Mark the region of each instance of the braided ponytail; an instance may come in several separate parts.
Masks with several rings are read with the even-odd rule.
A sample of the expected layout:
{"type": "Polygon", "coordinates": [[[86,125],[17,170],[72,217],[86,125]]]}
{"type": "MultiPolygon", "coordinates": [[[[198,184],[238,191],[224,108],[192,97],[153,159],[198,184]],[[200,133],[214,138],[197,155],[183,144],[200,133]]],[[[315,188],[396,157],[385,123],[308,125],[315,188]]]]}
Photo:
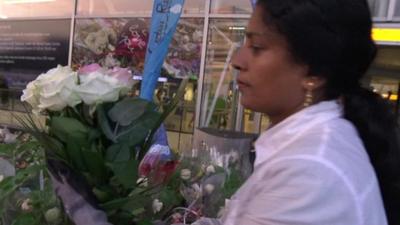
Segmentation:
{"type": "Polygon", "coordinates": [[[400,216],[399,212],[400,208],[400,152],[399,128],[394,114],[391,109],[389,102],[384,99],[379,95],[367,89],[359,88],[350,93],[343,95],[344,111],[344,117],[354,124],[364,144],[378,178],[386,212],[389,224],[400,224],[400,216]]]}

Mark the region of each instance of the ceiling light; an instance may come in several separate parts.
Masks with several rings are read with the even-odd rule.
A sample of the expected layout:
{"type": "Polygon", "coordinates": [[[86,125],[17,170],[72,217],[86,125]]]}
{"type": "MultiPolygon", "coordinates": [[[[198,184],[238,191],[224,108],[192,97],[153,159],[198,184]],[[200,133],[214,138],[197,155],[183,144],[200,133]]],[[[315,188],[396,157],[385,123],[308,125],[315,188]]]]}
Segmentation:
{"type": "Polygon", "coordinates": [[[241,26],[237,27],[239,26],[231,26],[230,25],[229,30],[245,30],[246,28],[241,26]]]}

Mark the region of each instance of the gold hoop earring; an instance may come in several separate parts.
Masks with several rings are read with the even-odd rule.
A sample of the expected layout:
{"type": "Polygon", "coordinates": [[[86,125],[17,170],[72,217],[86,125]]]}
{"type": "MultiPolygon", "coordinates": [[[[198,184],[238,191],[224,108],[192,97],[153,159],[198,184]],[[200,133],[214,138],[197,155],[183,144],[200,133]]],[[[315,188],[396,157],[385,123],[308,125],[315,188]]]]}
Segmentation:
{"type": "Polygon", "coordinates": [[[305,97],[305,99],[303,105],[305,107],[306,107],[310,106],[313,102],[313,95],[312,90],[308,89],[310,90],[307,90],[305,97]]]}
{"type": "Polygon", "coordinates": [[[314,82],[309,81],[308,83],[307,81],[307,87],[308,87],[306,92],[305,99],[303,105],[305,107],[306,107],[310,106],[313,102],[313,92],[314,82]]]}

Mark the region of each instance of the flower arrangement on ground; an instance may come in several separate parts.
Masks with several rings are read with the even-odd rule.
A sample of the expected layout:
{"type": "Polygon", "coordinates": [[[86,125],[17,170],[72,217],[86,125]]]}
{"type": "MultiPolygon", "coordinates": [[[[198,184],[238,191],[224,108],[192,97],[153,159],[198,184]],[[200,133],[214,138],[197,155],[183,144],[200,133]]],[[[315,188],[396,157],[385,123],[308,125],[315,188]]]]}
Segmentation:
{"type": "MultiPolygon", "coordinates": [[[[161,186],[165,189],[169,190],[170,195],[180,202],[179,207],[171,207],[170,202],[163,202],[163,199],[157,200],[156,204],[162,207],[166,205],[168,209],[167,213],[168,217],[164,217],[158,224],[162,225],[177,224],[190,224],[204,217],[211,218],[219,218],[223,213],[225,204],[245,180],[240,167],[240,154],[235,151],[223,154],[216,151],[216,149],[211,149],[211,151],[203,151],[195,156],[181,156],[171,177],[161,186]]],[[[147,165],[140,167],[141,171],[139,173],[143,175],[143,181],[148,185],[152,187],[154,183],[165,182],[163,174],[171,174],[169,168],[169,162],[165,160],[165,156],[161,150],[154,154],[147,154],[142,163],[147,165]]]]}
{"type": "Polygon", "coordinates": [[[14,134],[5,128],[6,134],[14,137],[13,143],[4,141],[0,146],[0,225],[14,224],[23,225],[66,225],[71,223],[62,211],[62,207],[53,191],[50,180],[45,175],[46,168],[44,158],[44,150],[36,140],[29,135],[18,133],[14,134]]]}

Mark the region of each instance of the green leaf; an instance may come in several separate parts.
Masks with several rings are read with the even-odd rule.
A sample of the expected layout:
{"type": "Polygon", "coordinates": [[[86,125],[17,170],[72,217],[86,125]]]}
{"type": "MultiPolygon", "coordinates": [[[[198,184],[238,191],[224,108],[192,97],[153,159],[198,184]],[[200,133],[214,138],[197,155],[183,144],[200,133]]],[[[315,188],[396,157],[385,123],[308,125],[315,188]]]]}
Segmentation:
{"type": "Polygon", "coordinates": [[[134,216],[138,216],[142,214],[146,211],[144,207],[140,207],[140,208],[135,209],[131,212],[134,216]]]}
{"type": "Polygon", "coordinates": [[[13,153],[17,146],[17,143],[11,144],[5,144],[1,143],[0,146],[0,156],[4,157],[11,158],[13,157],[13,153]]]}
{"type": "Polygon", "coordinates": [[[100,127],[106,137],[110,140],[114,142],[116,142],[116,138],[112,130],[105,112],[104,106],[102,105],[98,105],[96,110],[97,114],[97,120],[100,127]]]}
{"type": "Polygon", "coordinates": [[[240,173],[240,171],[236,170],[233,169],[225,182],[222,191],[223,193],[225,198],[229,199],[235,193],[239,187],[243,184],[244,180],[241,176],[240,173]]]}
{"type": "Polygon", "coordinates": [[[88,135],[88,142],[91,143],[100,138],[101,136],[101,132],[99,130],[95,129],[90,129],[88,135]]]}
{"type": "Polygon", "coordinates": [[[143,208],[145,205],[150,203],[151,205],[152,200],[149,196],[141,195],[143,196],[138,196],[134,198],[129,198],[129,201],[120,208],[132,214],[135,210],[139,210],[143,208]]]}
{"type": "Polygon", "coordinates": [[[56,136],[60,140],[66,144],[67,154],[69,158],[69,162],[79,171],[86,170],[84,159],[82,153],[82,149],[89,148],[88,135],[89,137],[89,129],[82,123],[76,119],[67,117],[52,117],[50,120],[50,133],[56,136]]]}
{"type": "Polygon", "coordinates": [[[158,112],[154,111],[148,111],[147,113],[143,115],[138,119],[133,122],[130,126],[124,128],[118,133],[117,137],[117,141],[126,143],[130,146],[134,146],[144,141],[151,131],[156,125],[161,115],[158,112]]]}
{"type": "Polygon", "coordinates": [[[31,214],[22,214],[16,218],[13,222],[12,225],[32,225],[37,224],[36,222],[35,215],[31,214]]]}
{"type": "Polygon", "coordinates": [[[138,178],[138,163],[135,159],[131,159],[131,160],[123,162],[112,162],[110,166],[112,171],[113,171],[116,178],[119,183],[123,185],[126,189],[134,188],[136,184],[136,182],[138,178]]]}
{"type": "Polygon", "coordinates": [[[101,154],[97,152],[95,152],[84,150],[86,151],[82,151],[83,158],[85,165],[87,168],[91,176],[96,180],[101,181],[99,182],[106,180],[107,169],[105,166],[104,160],[101,154]]]}
{"type": "Polygon", "coordinates": [[[88,135],[88,129],[84,124],[77,120],[73,118],[63,117],[52,117],[50,121],[50,132],[56,136],[61,140],[64,142],[69,142],[71,137],[72,138],[80,140],[86,140],[88,135]]]}
{"type": "Polygon", "coordinates": [[[127,197],[125,198],[121,198],[106,202],[107,203],[101,204],[100,203],[101,208],[108,212],[119,209],[124,205],[129,202],[129,198],[127,197]]]}
{"type": "Polygon", "coordinates": [[[107,161],[111,162],[115,162],[127,160],[131,158],[131,154],[130,149],[127,145],[123,144],[114,144],[107,149],[106,156],[107,161]]]}
{"type": "Polygon", "coordinates": [[[130,125],[133,121],[137,119],[141,116],[147,111],[155,110],[156,106],[152,103],[146,100],[138,98],[130,98],[128,97],[117,103],[108,113],[109,118],[114,122],[122,126],[126,126],[130,125]]]}
{"type": "Polygon", "coordinates": [[[153,222],[152,221],[148,219],[145,219],[140,221],[136,224],[139,225],[153,225],[153,222]]]}
{"type": "MultiPolygon", "coordinates": [[[[177,190],[173,190],[167,187],[164,187],[159,194],[159,199],[162,203],[163,201],[164,206],[169,207],[174,207],[179,205],[182,199],[182,197],[177,190]]],[[[165,208],[165,210],[169,210],[171,209],[165,208]]]]}

